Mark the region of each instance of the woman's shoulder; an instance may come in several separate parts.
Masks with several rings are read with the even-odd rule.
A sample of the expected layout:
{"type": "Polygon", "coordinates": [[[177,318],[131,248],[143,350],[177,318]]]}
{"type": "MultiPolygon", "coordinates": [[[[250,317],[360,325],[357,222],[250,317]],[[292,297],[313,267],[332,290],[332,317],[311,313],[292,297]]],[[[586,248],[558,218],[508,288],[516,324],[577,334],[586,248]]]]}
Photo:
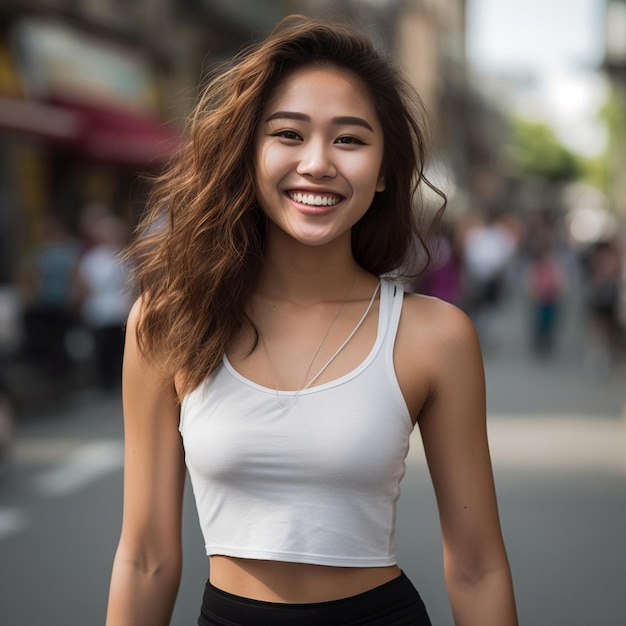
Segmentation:
{"type": "Polygon", "coordinates": [[[398,335],[400,343],[409,345],[422,353],[427,350],[432,357],[434,353],[444,356],[460,349],[479,350],[478,337],[473,323],[467,314],[456,305],[435,297],[406,292],[404,298],[402,313],[398,335]]]}
{"type": "Polygon", "coordinates": [[[136,297],[136,298],[132,304],[127,318],[126,327],[126,335],[131,334],[131,337],[136,337],[138,326],[139,326],[145,304],[143,295],[136,297]]]}
{"type": "Polygon", "coordinates": [[[127,319],[125,330],[125,363],[129,363],[142,368],[146,375],[159,372],[162,377],[163,373],[157,365],[157,359],[155,359],[156,351],[153,346],[149,345],[143,332],[141,326],[143,318],[145,306],[145,300],[144,296],[139,296],[135,300],[130,309],[127,319]]]}
{"type": "Polygon", "coordinates": [[[425,406],[435,398],[441,397],[440,392],[454,388],[464,380],[475,380],[482,370],[482,359],[476,331],[469,317],[458,306],[434,297],[405,292],[394,350],[394,362],[396,374],[412,415],[417,416],[421,414],[425,406]]]}
{"type": "Polygon", "coordinates": [[[468,315],[458,306],[454,304],[436,297],[407,291],[405,289],[402,315],[416,322],[433,324],[435,329],[438,328],[452,330],[458,327],[465,328],[474,326],[468,315]]]}
{"type": "Polygon", "coordinates": [[[170,395],[176,389],[177,377],[165,369],[160,359],[158,350],[152,346],[148,345],[141,331],[141,322],[145,303],[144,298],[140,296],[135,301],[128,316],[125,333],[125,342],[123,375],[126,381],[133,383],[126,385],[127,392],[134,390],[144,394],[148,389],[155,393],[170,395]]]}

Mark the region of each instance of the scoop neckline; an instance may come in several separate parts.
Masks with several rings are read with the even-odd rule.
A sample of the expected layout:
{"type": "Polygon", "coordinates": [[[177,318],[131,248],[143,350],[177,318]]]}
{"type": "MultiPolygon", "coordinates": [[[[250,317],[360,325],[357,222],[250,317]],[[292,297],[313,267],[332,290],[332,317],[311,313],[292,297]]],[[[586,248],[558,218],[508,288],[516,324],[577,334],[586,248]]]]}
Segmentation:
{"type": "Polygon", "coordinates": [[[319,392],[345,383],[358,375],[369,366],[378,352],[383,341],[387,325],[388,311],[386,304],[389,297],[389,290],[387,286],[387,281],[380,279],[378,322],[376,338],[371,349],[364,359],[351,371],[337,378],[318,385],[314,385],[300,390],[282,390],[261,385],[243,375],[233,366],[225,353],[222,359],[224,367],[233,377],[249,387],[265,393],[276,394],[286,397],[301,396],[319,392]]]}

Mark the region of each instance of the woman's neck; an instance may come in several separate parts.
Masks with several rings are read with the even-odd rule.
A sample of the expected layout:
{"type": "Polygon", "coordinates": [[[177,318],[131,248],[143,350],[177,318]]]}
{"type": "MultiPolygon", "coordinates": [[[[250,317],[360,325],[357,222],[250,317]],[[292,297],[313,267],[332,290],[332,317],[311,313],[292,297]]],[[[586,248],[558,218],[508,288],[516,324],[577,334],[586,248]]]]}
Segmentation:
{"type": "Polygon", "coordinates": [[[355,260],[351,251],[349,236],[346,241],[336,241],[324,246],[306,246],[294,241],[275,243],[269,240],[266,249],[263,267],[259,279],[258,292],[273,297],[301,303],[314,303],[323,300],[342,300],[359,274],[365,273],[355,260]]]}

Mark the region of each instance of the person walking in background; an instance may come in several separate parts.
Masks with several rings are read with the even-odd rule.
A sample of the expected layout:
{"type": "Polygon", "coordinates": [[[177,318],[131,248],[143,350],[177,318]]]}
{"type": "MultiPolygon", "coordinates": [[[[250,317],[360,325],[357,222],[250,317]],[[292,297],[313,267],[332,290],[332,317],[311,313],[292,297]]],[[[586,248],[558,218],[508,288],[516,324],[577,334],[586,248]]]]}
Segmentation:
{"type": "Polygon", "coordinates": [[[484,377],[477,335],[467,316],[454,306],[434,298],[404,293],[396,277],[431,234],[414,210],[417,186],[433,187],[424,176],[425,148],[419,99],[368,39],[350,28],[293,16],[206,86],[192,118],[187,143],[155,188],[148,215],[131,249],[140,296],[129,317],[123,375],[125,435],[124,520],[110,585],[107,626],[168,625],[181,574],[181,512],[186,463],[192,483],[210,565],[198,625],[430,625],[421,596],[400,568],[394,548],[395,513],[410,437],[416,425],[421,433],[438,502],[450,601],[458,625],[507,626],[517,625],[511,577],[499,521],[486,433],[484,377]]]}
{"type": "Polygon", "coordinates": [[[559,309],[567,283],[566,271],[558,257],[552,250],[549,242],[539,242],[532,254],[527,270],[527,285],[531,309],[532,349],[539,355],[547,355],[554,349],[555,337],[558,326],[559,309]]]}
{"type": "Polygon", "coordinates": [[[427,271],[412,284],[411,290],[417,293],[433,296],[454,304],[460,304],[462,299],[461,278],[462,273],[461,260],[454,230],[450,224],[446,224],[436,239],[434,246],[434,251],[430,266],[427,271]]]}
{"type": "Polygon", "coordinates": [[[124,328],[132,303],[127,265],[120,257],[126,242],[126,227],[122,220],[112,214],[104,213],[91,225],[92,244],[81,257],[78,266],[75,294],[83,324],[93,335],[98,378],[101,388],[108,390],[118,387],[121,382],[121,371],[124,342],[124,328]]]}
{"type": "Polygon", "coordinates": [[[98,231],[100,222],[103,218],[114,217],[114,213],[111,207],[107,202],[99,201],[93,201],[85,204],[80,212],[78,223],[79,236],[80,240],[80,251],[82,255],[91,248],[99,243],[100,236],[98,231]]]}
{"type": "Polygon", "coordinates": [[[619,309],[621,286],[621,258],[617,242],[612,240],[598,242],[593,249],[588,263],[587,290],[588,338],[585,358],[587,367],[601,377],[609,374],[614,364],[616,349],[619,339],[620,326],[619,319],[619,309]]]}
{"type": "Polygon", "coordinates": [[[463,290],[462,306],[470,316],[476,326],[484,348],[491,348],[498,344],[507,330],[501,326],[501,320],[496,311],[503,301],[506,285],[507,274],[518,250],[519,236],[513,220],[504,214],[489,215],[488,218],[476,213],[470,213],[461,228],[462,292],[463,290]]]}
{"type": "Polygon", "coordinates": [[[21,268],[20,287],[24,313],[24,342],[23,351],[27,359],[34,361],[42,367],[45,375],[58,379],[66,375],[72,364],[65,344],[66,336],[74,321],[71,305],[72,287],[77,266],[79,253],[77,241],[72,236],[61,218],[53,214],[48,214],[41,219],[40,243],[25,258],[21,268]]]}

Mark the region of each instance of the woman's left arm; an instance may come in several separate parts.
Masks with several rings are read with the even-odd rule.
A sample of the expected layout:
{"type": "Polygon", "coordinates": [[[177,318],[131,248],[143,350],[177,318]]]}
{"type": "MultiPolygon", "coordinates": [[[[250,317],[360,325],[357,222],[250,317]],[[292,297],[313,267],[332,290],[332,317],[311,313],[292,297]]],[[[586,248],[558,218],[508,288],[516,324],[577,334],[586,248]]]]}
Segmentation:
{"type": "Polygon", "coordinates": [[[443,543],[445,576],[456,626],[517,626],[517,620],[511,574],[501,531],[487,437],[484,369],[479,342],[472,323],[464,313],[450,304],[432,300],[428,305],[431,320],[427,351],[429,356],[430,394],[417,419],[438,504],[443,543]]]}

